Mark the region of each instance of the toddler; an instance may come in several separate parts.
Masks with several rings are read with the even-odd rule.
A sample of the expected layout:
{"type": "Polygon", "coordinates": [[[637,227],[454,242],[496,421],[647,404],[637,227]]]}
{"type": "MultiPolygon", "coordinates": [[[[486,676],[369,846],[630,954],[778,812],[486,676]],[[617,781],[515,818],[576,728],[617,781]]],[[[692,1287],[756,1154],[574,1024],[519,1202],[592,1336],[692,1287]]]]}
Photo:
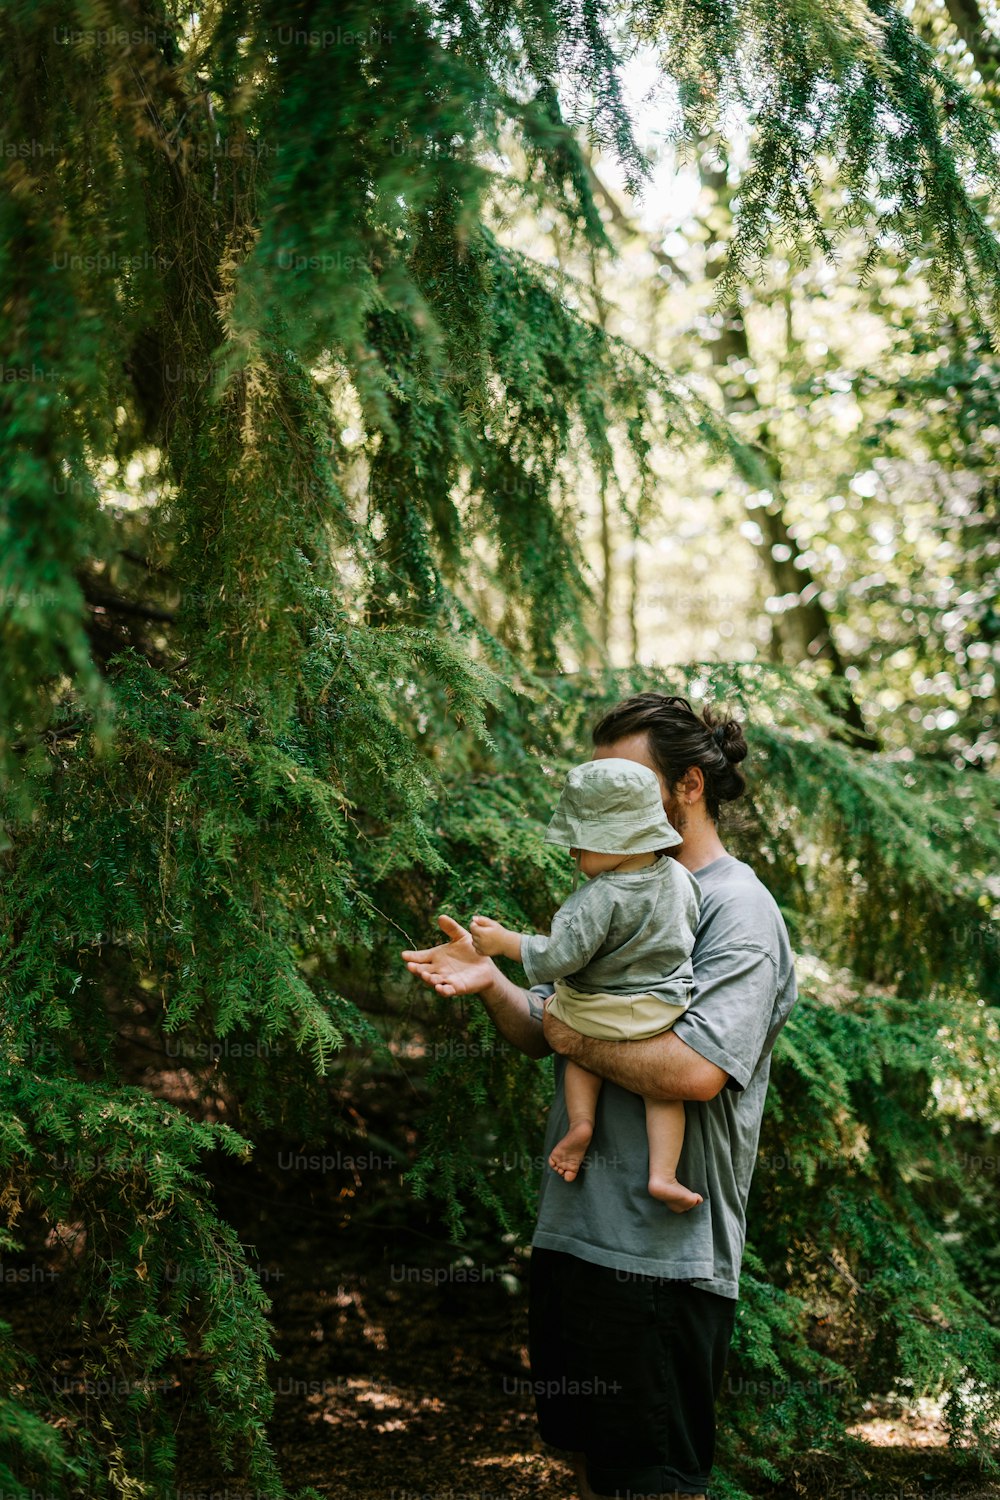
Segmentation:
{"type": "MultiPolygon", "coordinates": [[[[659,781],[652,769],[625,758],[605,757],[571,768],[545,841],[568,847],[585,879],[554,915],[549,936],[515,933],[489,917],[474,915],[469,928],[477,952],[519,960],[531,984],[554,981],[550,1012],[581,1034],[611,1040],[641,1040],[667,1031],[688,1006],[693,985],[692,953],[701,900],[701,891],[694,877],[673,858],[655,853],[683,842],[664,814],[659,781]]],[[[684,1101],[645,1101],[649,1157],[648,1192],[680,1214],[704,1200],[676,1180],[685,1127],[684,1101]]],[[[571,1060],[566,1066],[565,1097],[570,1127],[550,1155],[550,1166],[569,1183],[576,1178],[592,1136],[602,1079],[571,1060]]]]}

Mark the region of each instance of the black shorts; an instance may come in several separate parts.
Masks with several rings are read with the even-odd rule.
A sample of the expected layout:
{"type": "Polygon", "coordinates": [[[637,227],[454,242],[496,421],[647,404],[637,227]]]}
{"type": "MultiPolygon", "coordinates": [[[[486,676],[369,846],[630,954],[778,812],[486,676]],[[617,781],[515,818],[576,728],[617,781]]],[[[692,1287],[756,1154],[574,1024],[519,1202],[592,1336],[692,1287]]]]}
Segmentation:
{"type": "Polygon", "coordinates": [[[721,1389],[738,1301],[693,1286],[691,1282],[640,1275],[595,1265],[565,1253],[533,1247],[530,1265],[529,1336],[532,1382],[541,1439],[555,1447],[585,1454],[588,1482],[597,1495],[633,1500],[640,1496],[706,1492],[715,1449],[715,1402],[721,1389]]]}

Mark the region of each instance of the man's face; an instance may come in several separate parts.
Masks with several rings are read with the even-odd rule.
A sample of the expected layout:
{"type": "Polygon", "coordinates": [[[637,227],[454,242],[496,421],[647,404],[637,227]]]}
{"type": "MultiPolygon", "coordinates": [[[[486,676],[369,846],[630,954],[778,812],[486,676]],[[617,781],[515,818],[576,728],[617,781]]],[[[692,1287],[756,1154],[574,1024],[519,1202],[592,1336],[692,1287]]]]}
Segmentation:
{"type": "Polygon", "coordinates": [[[664,810],[669,821],[679,834],[683,835],[687,817],[687,810],[678,797],[673,795],[651,757],[646,732],[642,731],[624,737],[612,744],[595,747],[592,760],[610,757],[618,757],[631,760],[643,765],[654,771],[659,782],[664,810]]]}

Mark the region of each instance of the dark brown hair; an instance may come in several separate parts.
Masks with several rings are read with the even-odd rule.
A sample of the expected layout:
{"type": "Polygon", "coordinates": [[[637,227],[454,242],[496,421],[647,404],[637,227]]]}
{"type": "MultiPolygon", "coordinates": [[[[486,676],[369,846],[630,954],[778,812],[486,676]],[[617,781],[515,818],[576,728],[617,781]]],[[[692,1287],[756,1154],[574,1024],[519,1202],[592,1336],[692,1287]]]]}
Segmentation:
{"type": "Polygon", "coordinates": [[[592,732],[594,746],[607,746],[635,733],[646,733],[651,757],[672,792],[688,770],[696,765],[704,775],[706,811],[712,820],[717,821],[721,802],[738,799],[746,789],[745,777],[738,767],[748,753],[742,725],[734,718],[713,712],[708,706],[699,716],[686,698],[649,691],[635,695],[614,706],[595,726],[592,732]]]}

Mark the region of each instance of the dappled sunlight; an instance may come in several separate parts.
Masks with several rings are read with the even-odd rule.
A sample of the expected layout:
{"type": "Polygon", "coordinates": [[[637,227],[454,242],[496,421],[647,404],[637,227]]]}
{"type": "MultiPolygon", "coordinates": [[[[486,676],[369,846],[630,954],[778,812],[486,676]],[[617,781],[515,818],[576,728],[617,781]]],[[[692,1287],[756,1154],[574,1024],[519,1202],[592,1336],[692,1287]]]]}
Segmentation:
{"type": "Polygon", "coordinates": [[[846,1429],[849,1434],[860,1438],[876,1447],[894,1446],[901,1447],[948,1447],[948,1434],[943,1419],[943,1399],[924,1397],[909,1404],[874,1399],[865,1403],[866,1419],[846,1429]]]}

